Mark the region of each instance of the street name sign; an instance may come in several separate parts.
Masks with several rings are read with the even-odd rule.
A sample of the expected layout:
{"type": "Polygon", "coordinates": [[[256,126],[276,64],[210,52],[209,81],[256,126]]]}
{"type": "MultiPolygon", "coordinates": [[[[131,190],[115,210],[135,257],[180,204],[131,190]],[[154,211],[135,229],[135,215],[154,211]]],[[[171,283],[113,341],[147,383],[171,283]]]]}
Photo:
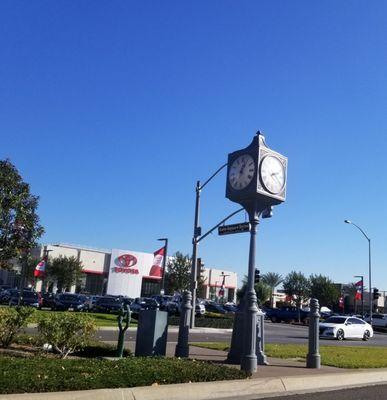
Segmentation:
{"type": "Polygon", "coordinates": [[[218,229],[218,234],[220,235],[224,235],[238,233],[249,232],[250,230],[250,225],[249,221],[244,223],[240,223],[228,225],[219,226],[218,229]]]}

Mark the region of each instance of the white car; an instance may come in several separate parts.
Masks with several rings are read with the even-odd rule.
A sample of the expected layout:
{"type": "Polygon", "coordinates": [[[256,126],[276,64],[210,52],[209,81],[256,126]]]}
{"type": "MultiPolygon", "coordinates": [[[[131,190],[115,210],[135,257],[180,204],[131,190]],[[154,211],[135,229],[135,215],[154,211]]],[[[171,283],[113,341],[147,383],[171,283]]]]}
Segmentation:
{"type": "Polygon", "coordinates": [[[339,340],[347,339],[352,338],[359,338],[366,341],[373,336],[373,329],[369,324],[362,320],[358,318],[347,316],[333,316],[323,321],[325,322],[319,324],[319,334],[321,338],[333,338],[339,340]]]}

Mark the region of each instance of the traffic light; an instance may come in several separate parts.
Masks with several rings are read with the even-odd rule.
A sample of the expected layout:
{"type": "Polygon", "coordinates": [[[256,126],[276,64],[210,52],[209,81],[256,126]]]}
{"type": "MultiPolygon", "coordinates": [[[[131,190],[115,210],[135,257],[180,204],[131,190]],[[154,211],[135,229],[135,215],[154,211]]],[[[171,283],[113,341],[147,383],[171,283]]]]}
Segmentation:
{"type": "Polygon", "coordinates": [[[257,269],[257,268],[255,269],[254,282],[255,284],[259,282],[260,282],[260,270],[257,269]]]}
{"type": "Polygon", "coordinates": [[[203,263],[201,258],[197,258],[197,279],[198,281],[203,277],[204,273],[204,263],[203,263]]]}
{"type": "Polygon", "coordinates": [[[374,288],[373,291],[373,298],[374,300],[378,300],[381,294],[379,292],[377,288],[374,288]]]}

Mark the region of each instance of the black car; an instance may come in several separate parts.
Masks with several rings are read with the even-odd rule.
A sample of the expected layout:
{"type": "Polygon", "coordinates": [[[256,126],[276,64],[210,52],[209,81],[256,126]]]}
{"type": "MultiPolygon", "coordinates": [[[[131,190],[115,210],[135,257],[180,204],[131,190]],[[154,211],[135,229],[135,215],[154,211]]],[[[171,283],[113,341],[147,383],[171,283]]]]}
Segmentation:
{"type": "Polygon", "coordinates": [[[216,313],[221,314],[226,314],[227,312],[220,304],[212,302],[206,302],[205,305],[206,312],[216,313]]]}
{"type": "Polygon", "coordinates": [[[46,308],[55,309],[55,305],[56,295],[53,293],[43,293],[42,296],[40,307],[41,308],[46,308]]]}
{"type": "MultiPolygon", "coordinates": [[[[32,307],[37,308],[40,306],[41,302],[41,298],[40,294],[37,293],[32,291],[27,291],[23,290],[22,298],[20,304],[22,306],[28,306],[32,307]]],[[[9,305],[11,306],[15,306],[19,304],[19,301],[20,291],[18,290],[14,291],[12,291],[12,294],[9,301],[9,305]]]]}
{"type": "Polygon", "coordinates": [[[57,295],[57,296],[55,300],[54,308],[55,310],[59,310],[66,311],[64,310],[75,311],[82,311],[85,309],[86,305],[86,296],[72,293],[64,293],[57,295]]]}
{"type": "Polygon", "coordinates": [[[166,295],[154,295],[150,297],[154,299],[155,299],[159,305],[160,310],[165,311],[167,311],[169,315],[174,315],[178,313],[178,304],[174,301],[172,296],[166,295]]]}
{"type": "Polygon", "coordinates": [[[93,311],[95,312],[110,313],[116,313],[123,308],[123,301],[119,297],[109,296],[104,296],[97,299],[93,307],[93,311]]]}

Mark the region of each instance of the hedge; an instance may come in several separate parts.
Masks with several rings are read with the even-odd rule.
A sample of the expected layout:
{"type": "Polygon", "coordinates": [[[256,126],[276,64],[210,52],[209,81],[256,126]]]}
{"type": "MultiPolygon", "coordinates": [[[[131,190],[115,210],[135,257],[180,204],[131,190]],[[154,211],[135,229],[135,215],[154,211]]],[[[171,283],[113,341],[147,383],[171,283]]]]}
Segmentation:
{"type": "Polygon", "coordinates": [[[126,387],[145,386],[156,384],[168,384],[194,382],[201,382],[247,378],[248,374],[235,368],[201,361],[173,358],[144,358],[130,357],[115,361],[84,359],[49,359],[40,357],[28,358],[0,357],[0,394],[80,390],[126,387]]]}
{"type": "MultiPolygon", "coordinates": [[[[202,317],[195,317],[195,327],[205,327],[225,329],[229,329],[233,328],[233,324],[234,318],[231,316],[219,316],[215,317],[211,316],[206,316],[202,317]]],[[[168,318],[169,325],[179,325],[180,319],[181,318],[173,316],[168,318]]]]}

